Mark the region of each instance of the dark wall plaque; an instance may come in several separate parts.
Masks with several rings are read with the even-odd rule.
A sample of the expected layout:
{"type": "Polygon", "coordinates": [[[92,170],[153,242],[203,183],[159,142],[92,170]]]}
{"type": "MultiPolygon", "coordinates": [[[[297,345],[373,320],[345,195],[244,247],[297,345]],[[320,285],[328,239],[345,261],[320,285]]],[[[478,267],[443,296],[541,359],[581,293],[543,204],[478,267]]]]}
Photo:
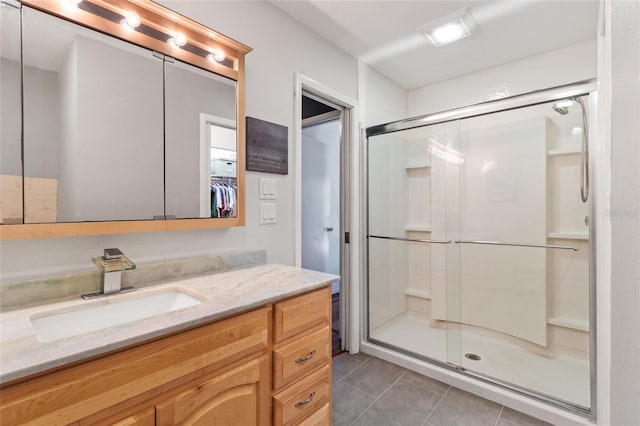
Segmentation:
{"type": "Polygon", "coordinates": [[[288,127],[250,117],[246,117],[246,169],[252,171],[256,171],[281,174],[288,174],[288,127]]]}

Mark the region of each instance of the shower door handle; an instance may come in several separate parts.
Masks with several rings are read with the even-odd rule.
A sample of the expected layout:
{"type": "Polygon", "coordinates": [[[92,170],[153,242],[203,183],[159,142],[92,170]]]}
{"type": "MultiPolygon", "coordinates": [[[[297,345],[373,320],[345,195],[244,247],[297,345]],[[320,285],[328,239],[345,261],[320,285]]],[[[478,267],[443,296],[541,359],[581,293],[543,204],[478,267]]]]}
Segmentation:
{"type": "Polygon", "coordinates": [[[468,244],[491,245],[508,246],[521,247],[538,248],[559,249],[563,249],[576,251],[580,250],[578,248],[573,246],[551,245],[536,245],[532,244],[510,243],[490,241],[476,241],[460,240],[456,240],[455,243],[458,244],[468,244]]]}

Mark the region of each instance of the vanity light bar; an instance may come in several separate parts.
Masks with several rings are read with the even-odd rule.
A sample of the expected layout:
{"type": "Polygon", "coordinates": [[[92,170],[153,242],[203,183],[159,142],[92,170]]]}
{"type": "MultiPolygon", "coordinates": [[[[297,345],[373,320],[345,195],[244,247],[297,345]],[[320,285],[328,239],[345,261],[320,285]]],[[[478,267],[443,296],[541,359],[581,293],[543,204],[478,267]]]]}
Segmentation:
{"type": "MultiPolygon", "coordinates": [[[[77,8],[117,24],[127,23],[128,28],[155,39],[180,48],[194,54],[210,60],[209,55],[213,53],[189,42],[185,34],[178,31],[172,34],[168,34],[158,30],[148,25],[143,24],[140,16],[135,12],[130,11],[119,13],[96,4],[88,0],[81,0],[77,4],[77,8]]],[[[213,56],[214,61],[229,68],[234,69],[234,62],[226,59],[226,55],[222,49],[214,49],[213,56]],[[223,52],[220,54],[215,52],[223,52]]],[[[65,2],[71,0],[61,0],[65,2]]]]}

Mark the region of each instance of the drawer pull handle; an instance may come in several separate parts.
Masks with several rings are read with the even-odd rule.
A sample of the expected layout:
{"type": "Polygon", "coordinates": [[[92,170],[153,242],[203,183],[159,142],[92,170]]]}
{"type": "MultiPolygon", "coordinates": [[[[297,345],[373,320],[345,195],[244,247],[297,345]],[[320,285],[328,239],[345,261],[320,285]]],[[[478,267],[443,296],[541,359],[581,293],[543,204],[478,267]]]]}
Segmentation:
{"type": "Polygon", "coordinates": [[[313,400],[316,395],[316,391],[313,391],[309,396],[308,398],[302,401],[300,401],[296,402],[294,406],[297,408],[301,407],[309,403],[313,400]]]}
{"type": "Polygon", "coordinates": [[[314,350],[311,351],[307,356],[298,358],[294,361],[296,362],[294,363],[301,364],[311,359],[315,356],[316,352],[315,348],[314,350]]]}

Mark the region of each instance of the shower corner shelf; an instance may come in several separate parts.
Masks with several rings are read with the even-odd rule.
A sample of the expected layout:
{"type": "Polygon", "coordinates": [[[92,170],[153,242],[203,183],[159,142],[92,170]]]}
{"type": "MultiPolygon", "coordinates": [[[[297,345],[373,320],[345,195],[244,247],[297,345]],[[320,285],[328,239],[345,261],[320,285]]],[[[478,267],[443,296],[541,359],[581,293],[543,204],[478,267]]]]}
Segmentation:
{"type": "Polygon", "coordinates": [[[562,317],[558,317],[554,318],[549,318],[547,321],[548,324],[557,326],[576,330],[585,332],[589,332],[589,322],[587,321],[568,318],[562,317]]]}
{"type": "Polygon", "coordinates": [[[431,232],[431,228],[429,226],[415,225],[406,225],[404,229],[405,229],[405,232],[427,232],[427,233],[431,232]]]}
{"type": "Polygon", "coordinates": [[[431,167],[431,165],[426,161],[422,162],[414,162],[405,164],[405,169],[407,170],[420,169],[427,169],[431,167]]]}
{"type": "Polygon", "coordinates": [[[589,240],[589,234],[586,232],[550,232],[547,234],[547,238],[552,239],[558,239],[579,240],[589,240]]]}
{"type": "Polygon", "coordinates": [[[431,300],[431,296],[429,291],[425,290],[418,289],[412,288],[409,288],[405,289],[405,295],[408,296],[431,300]]]}
{"type": "Polygon", "coordinates": [[[571,155],[580,154],[582,149],[578,148],[570,147],[572,148],[563,148],[548,150],[547,152],[547,156],[554,156],[571,155]]]}

